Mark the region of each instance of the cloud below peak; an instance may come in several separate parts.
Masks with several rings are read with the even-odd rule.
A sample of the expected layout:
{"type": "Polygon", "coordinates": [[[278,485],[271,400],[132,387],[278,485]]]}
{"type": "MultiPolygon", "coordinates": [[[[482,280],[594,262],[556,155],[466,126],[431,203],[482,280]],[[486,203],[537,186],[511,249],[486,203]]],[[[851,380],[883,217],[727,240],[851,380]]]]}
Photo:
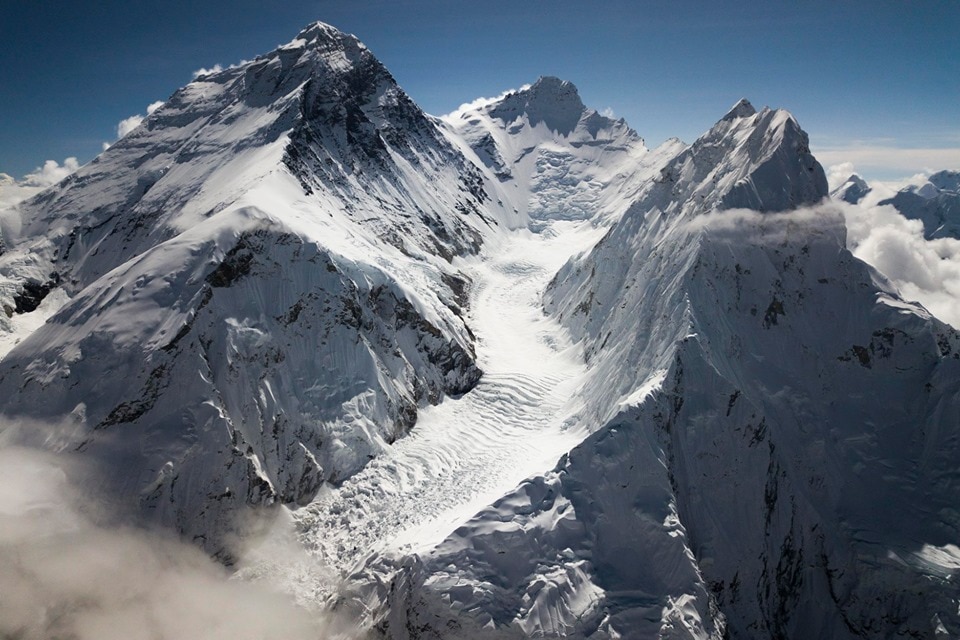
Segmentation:
{"type": "Polygon", "coordinates": [[[309,639],[353,636],[345,621],[301,608],[269,585],[229,579],[226,572],[195,548],[166,537],[138,530],[99,526],[88,517],[88,512],[102,506],[74,490],[66,459],[26,448],[0,448],[0,566],[0,637],[31,640],[54,637],[107,640],[124,638],[227,640],[309,639]]]}

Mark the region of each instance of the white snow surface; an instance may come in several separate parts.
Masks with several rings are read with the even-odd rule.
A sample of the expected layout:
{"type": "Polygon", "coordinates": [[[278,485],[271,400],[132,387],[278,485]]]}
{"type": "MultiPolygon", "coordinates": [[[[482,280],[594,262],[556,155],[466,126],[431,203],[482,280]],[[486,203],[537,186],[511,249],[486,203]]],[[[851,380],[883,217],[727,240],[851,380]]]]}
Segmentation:
{"type": "Polygon", "coordinates": [[[330,564],[345,571],[370,553],[390,554],[423,552],[437,545],[467,519],[531,475],[552,467],[558,458],[585,437],[586,429],[577,416],[579,401],[576,396],[586,371],[582,355],[556,320],[544,314],[539,298],[552,273],[574,252],[598,239],[600,230],[585,222],[556,222],[543,232],[516,231],[491,244],[478,257],[463,259],[462,269],[473,281],[471,308],[467,321],[476,335],[478,363],[485,373],[476,387],[464,396],[421,411],[412,433],[338,487],[323,489],[317,499],[297,516],[304,538],[330,564]]]}
{"type": "MultiPolygon", "coordinates": [[[[425,115],[357,39],[317,22],[271,54],[196,78],[86,168],[13,209],[0,259],[0,409],[3,439],[75,454],[95,465],[124,515],[170,528],[225,562],[242,555],[230,542],[278,514],[279,537],[307,552],[291,561],[268,537],[241,566],[237,578],[279,583],[307,607],[335,607],[377,638],[849,638],[959,635],[960,484],[953,470],[960,445],[960,336],[918,304],[903,300],[888,279],[851,255],[842,212],[826,199],[827,179],[790,113],[739,102],[692,146],[673,139],[650,151],[631,127],[586,108],[572,84],[549,76],[495,99],[475,101],[440,119],[425,115]]],[[[932,186],[956,191],[951,174],[932,186]]]]}

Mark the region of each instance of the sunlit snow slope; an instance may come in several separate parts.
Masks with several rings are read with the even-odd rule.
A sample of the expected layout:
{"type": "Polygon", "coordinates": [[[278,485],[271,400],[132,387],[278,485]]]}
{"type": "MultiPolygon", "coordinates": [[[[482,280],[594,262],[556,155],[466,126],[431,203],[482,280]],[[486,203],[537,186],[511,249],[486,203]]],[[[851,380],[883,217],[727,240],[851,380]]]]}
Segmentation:
{"type": "Polygon", "coordinates": [[[450,262],[454,255],[476,251],[481,231],[496,222],[479,213],[485,198],[479,174],[396,85],[386,69],[354,38],[317,23],[282,48],[243,65],[200,78],[173,95],[136,130],[58,186],[20,205],[22,236],[0,256],[0,296],[11,315],[30,310],[53,288],[73,298],[41,328],[14,348],[0,363],[0,407],[7,423],[23,423],[22,438],[96,461],[112,494],[147,518],[177,529],[224,559],[231,555],[224,545],[245,509],[308,503],[323,483],[347,478],[411,427],[420,407],[469,389],[480,376],[461,305],[467,281],[450,262]]]}
{"type": "MultiPolygon", "coordinates": [[[[691,146],[674,139],[651,151],[628,125],[585,107],[573,84],[551,77],[436,119],[423,113],[357,39],[318,22],[275,51],[183,87],[129,135],[66,181],[7,212],[0,266],[0,426],[3,441],[33,444],[84,460],[122,517],[170,528],[227,562],[251,521],[285,510],[310,563],[272,557],[269,541],[237,577],[275,576],[302,604],[337,607],[374,638],[938,638],[960,636],[960,515],[960,336],[919,305],[902,300],[886,279],[847,251],[844,222],[801,127],[788,112],[740,102],[691,146]]],[[[935,188],[956,191],[951,174],[942,174],[935,188]]]]}

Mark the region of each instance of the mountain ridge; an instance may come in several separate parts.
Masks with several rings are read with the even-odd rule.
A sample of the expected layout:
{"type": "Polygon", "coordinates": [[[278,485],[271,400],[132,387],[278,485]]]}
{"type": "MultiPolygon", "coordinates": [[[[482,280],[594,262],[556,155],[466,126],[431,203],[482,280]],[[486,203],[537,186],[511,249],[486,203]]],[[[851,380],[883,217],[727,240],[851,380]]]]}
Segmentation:
{"type": "Polygon", "coordinates": [[[573,84],[549,76],[498,99],[470,104],[441,119],[425,115],[358,39],[316,22],[279,49],[241,65],[196,78],[92,164],[19,207],[25,228],[0,255],[0,300],[12,311],[27,292],[48,320],[0,359],[0,409],[5,437],[88,459],[106,474],[107,488],[136,520],[173,530],[251,579],[271,579],[309,607],[338,607],[369,633],[386,638],[572,637],[576,638],[877,637],[958,633],[955,545],[960,523],[952,509],[960,490],[950,470],[958,445],[960,335],[916,304],[902,300],[886,279],[847,250],[846,228],[804,132],[790,113],[739,102],[690,146],[673,139],[651,150],[630,126],[586,108],[573,84]],[[266,548],[258,564],[245,565],[230,541],[262,515],[288,515],[292,537],[340,580],[302,570],[266,548]],[[64,304],[57,312],[43,305],[46,293],[64,304]],[[52,433],[30,423],[59,424],[52,433]]]}

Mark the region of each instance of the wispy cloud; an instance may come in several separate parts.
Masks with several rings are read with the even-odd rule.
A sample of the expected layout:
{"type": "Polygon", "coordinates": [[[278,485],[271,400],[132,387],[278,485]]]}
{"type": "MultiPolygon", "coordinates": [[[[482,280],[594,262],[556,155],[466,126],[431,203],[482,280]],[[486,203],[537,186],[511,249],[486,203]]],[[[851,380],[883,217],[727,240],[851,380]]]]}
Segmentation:
{"type": "Polygon", "coordinates": [[[73,157],[68,157],[61,166],[56,160],[47,160],[42,167],[39,167],[32,172],[26,175],[22,181],[23,186],[39,187],[43,188],[54,185],[73,173],[80,167],[77,158],[73,157]]]}
{"type": "MultiPolygon", "coordinates": [[[[147,116],[140,114],[135,114],[121,120],[116,127],[116,134],[118,140],[123,138],[142,124],[146,117],[152,114],[157,110],[164,105],[164,101],[157,101],[149,104],[146,108],[146,112],[147,116]]],[[[101,146],[105,152],[112,144],[112,142],[104,142],[101,146]]]]}
{"type": "Polygon", "coordinates": [[[193,72],[193,78],[195,79],[212,74],[221,72],[223,69],[222,65],[216,63],[213,67],[209,68],[201,68],[193,72]]]}
{"type": "Polygon", "coordinates": [[[116,129],[118,139],[125,137],[129,133],[137,128],[141,124],[144,119],[144,116],[137,114],[124,119],[119,122],[116,129]]]}
{"type": "Polygon", "coordinates": [[[471,112],[486,106],[493,104],[502,100],[512,93],[529,89],[531,85],[526,84],[516,89],[509,89],[494,97],[482,97],[462,104],[455,110],[445,115],[441,116],[441,120],[452,122],[471,112]]]}

